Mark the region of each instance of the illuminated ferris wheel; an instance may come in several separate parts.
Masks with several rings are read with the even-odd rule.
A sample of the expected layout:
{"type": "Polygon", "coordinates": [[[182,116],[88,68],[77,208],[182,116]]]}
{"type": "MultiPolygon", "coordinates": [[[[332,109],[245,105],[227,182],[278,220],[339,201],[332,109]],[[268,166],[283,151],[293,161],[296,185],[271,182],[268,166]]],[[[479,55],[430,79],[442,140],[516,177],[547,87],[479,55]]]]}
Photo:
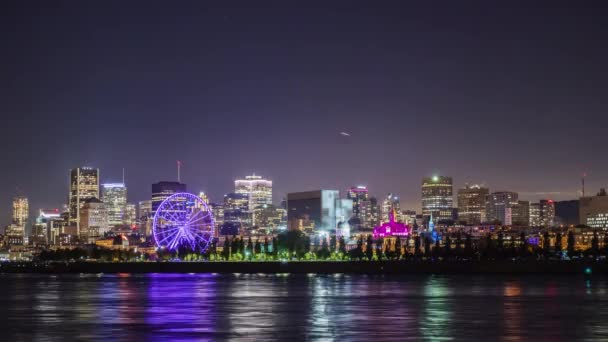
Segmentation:
{"type": "Polygon", "coordinates": [[[181,246],[185,246],[189,247],[193,250],[199,249],[205,251],[213,237],[214,231],[214,222],[212,213],[205,201],[195,195],[188,193],[176,193],[164,200],[156,210],[153,221],[153,234],[157,246],[173,250],[181,246]]]}

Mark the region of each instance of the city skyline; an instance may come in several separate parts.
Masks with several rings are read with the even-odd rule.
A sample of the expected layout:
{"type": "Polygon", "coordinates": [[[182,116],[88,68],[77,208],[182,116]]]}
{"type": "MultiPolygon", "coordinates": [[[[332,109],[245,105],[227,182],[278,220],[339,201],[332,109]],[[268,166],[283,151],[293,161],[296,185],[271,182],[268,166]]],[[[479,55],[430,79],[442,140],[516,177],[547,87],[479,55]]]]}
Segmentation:
{"type": "Polygon", "coordinates": [[[363,3],[313,4],[297,9],[288,4],[269,4],[260,8],[245,2],[230,7],[214,7],[208,4],[180,4],[167,8],[151,1],[144,6],[114,3],[99,4],[93,12],[84,4],[71,4],[70,9],[39,3],[43,16],[32,10],[32,4],[12,3],[4,7],[3,33],[7,52],[0,57],[4,88],[0,108],[7,117],[0,140],[0,153],[7,166],[0,180],[0,221],[8,223],[12,197],[27,195],[32,210],[57,207],[65,203],[66,170],[87,165],[102,169],[100,182],[118,182],[124,166],[131,203],[149,199],[150,183],[176,179],[175,160],[183,160],[182,179],[194,191],[205,191],[214,200],[231,190],[233,180],[253,172],[272,178],[275,204],[287,193],[321,188],[345,191],[352,185],[365,184],[376,197],[398,193],[403,208],[419,209],[419,178],[439,173],[453,177],[455,190],[466,184],[484,183],[494,191],[515,191],[525,200],[578,198],[581,173],[588,172],[587,187],[591,194],[608,185],[608,161],[597,156],[597,147],[605,145],[603,128],[608,124],[603,83],[608,73],[605,61],[608,55],[601,43],[607,32],[598,8],[570,6],[545,8],[538,4],[499,7],[489,3],[428,5],[391,2],[376,6],[363,3]],[[164,16],[181,20],[157,20],[164,16]]]}

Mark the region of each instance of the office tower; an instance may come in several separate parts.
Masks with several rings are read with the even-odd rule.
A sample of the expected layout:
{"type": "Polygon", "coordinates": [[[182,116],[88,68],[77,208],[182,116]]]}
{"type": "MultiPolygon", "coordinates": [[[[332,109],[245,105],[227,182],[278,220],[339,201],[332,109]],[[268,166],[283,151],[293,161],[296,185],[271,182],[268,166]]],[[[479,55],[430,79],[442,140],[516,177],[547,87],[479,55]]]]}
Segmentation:
{"type": "Polygon", "coordinates": [[[144,218],[147,218],[151,216],[152,212],[152,201],[150,200],[144,200],[146,201],[141,201],[139,202],[138,213],[137,215],[140,220],[144,218]]]}
{"type": "Polygon", "coordinates": [[[425,177],[422,182],[422,211],[423,215],[429,217],[432,215],[435,221],[449,220],[453,220],[454,213],[453,206],[453,193],[452,178],[443,176],[434,176],[432,177],[425,177]]]}
{"type": "Polygon", "coordinates": [[[380,207],[376,198],[377,197],[371,197],[369,202],[369,209],[368,222],[366,222],[366,228],[372,229],[380,223],[380,207]]]}
{"type": "Polygon", "coordinates": [[[215,225],[215,229],[216,231],[214,236],[218,237],[220,228],[224,223],[224,205],[219,203],[210,203],[209,205],[213,215],[215,225]]]}
{"type": "Polygon", "coordinates": [[[391,193],[389,193],[382,202],[381,211],[381,223],[389,222],[391,213],[395,216],[393,217],[395,222],[401,222],[402,220],[401,215],[401,211],[399,197],[391,193]]]}
{"type": "Polygon", "coordinates": [[[540,203],[536,202],[537,203],[530,203],[529,210],[529,225],[532,227],[540,227],[541,225],[541,214],[540,203]]]}
{"type": "Polygon", "coordinates": [[[580,220],[580,209],[579,200],[569,200],[567,201],[559,201],[554,203],[555,207],[555,225],[559,225],[574,226],[579,224],[580,220]]]}
{"type": "Polygon", "coordinates": [[[530,222],[529,216],[530,206],[530,201],[525,201],[519,200],[517,204],[512,207],[512,224],[520,226],[529,226],[530,222]]]}
{"type": "MultiPolygon", "coordinates": [[[[45,240],[48,244],[52,245],[56,244],[59,235],[63,233],[64,222],[59,209],[40,209],[38,217],[36,219],[36,226],[41,227],[38,229],[43,229],[43,233],[45,236],[45,240]]],[[[38,235],[39,231],[36,231],[36,235],[38,235]]]]}
{"type": "Polygon", "coordinates": [[[224,210],[224,222],[228,222],[239,223],[246,226],[251,226],[252,222],[251,219],[250,204],[249,195],[245,193],[229,193],[224,196],[223,212],[224,210]]]}
{"type": "Polygon", "coordinates": [[[239,179],[235,180],[235,193],[240,194],[246,194],[249,199],[249,210],[251,211],[257,207],[264,205],[272,205],[272,181],[263,178],[260,176],[252,175],[250,176],[246,176],[245,179],[239,179]]]}
{"type": "Polygon", "coordinates": [[[20,196],[14,198],[12,204],[13,211],[12,216],[12,223],[19,226],[23,227],[24,229],[27,224],[28,219],[29,215],[29,209],[28,198],[20,196]]]}
{"type": "Polygon", "coordinates": [[[348,199],[340,199],[338,190],[318,190],[316,191],[300,192],[287,194],[287,217],[288,225],[290,230],[297,230],[322,231],[329,232],[337,228],[339,222],[347,221],[349,215],[352,215],[352,200],[348,199]]]}
{"type": "Polygon", "coordinates": [[[125,207],[125,213],[123,223],[125,225],[133,227],[137,224],[137,209],[135,204],[131,203],[127,203],[125,207]]]}
{"type": "Polygon", "coordinates": [[[595,196],[581,197],[580,202],[579,214],[580,218],[580,223],[597,229],[608,230],[608,198],[605,189],[601,189],[599,193],[595,196]]]}
{"type": "Polygon", "coordinates": [[[140,230],[145,236],[149,236],[152,234],[151,229],[151,225],[153,217],[152,206],[152,200],[147,200],[145,201],[140,201],[139,203],[137,216],[139,221],[140,230]]]}
{"type": "Polygon", "coordinates": [[[118,226],[125,224],[125,219],[127,200],[127,189],[124,183],[107,183],[102,185],[101,189],[102,195],[101,199],[104,203],[108,214],[108,222],[111,227],[118,226]]]}
{"type": "Polygon", "coordinates": [[[513,207],[517,207],[518,203],[518,194],[514,192],[495,192],[487,196],[486,201],[486,218],[487,222],[499,221],[502,225],[513,225],[512,216],[513,207]]]}
{"type": "Polygon", "coordinates": [[[69,225],[76,228],[70,232],[80,235],[79,224],[80,226],[80,210],[86,201],[94,198],[99,200],[99,169],[86,167],[71,169],[70,174],[69,212],[69,225]]]}
{"type": "Polygon", "coordinates": [[[471,185],[473,186],[466,185],[465,187],[458,190],[457,198],[458,212],[458,220],[464,222],[469,225],[477,225],[485,221],[486,215],[485,209],[486,197],[489,193],[489,189],[478,185],[471,185]]]}
{"type": "Polygon", "coordinates": [[[162,181],[152,185],[152,216],[156,212],[161,203],[166,199],[172,195],[176,193],[186,192],[186,184],[178,182],[166,181],[162,181]]]}
{"type": "Polygon", "coordinates": [[[362,202],[368,201],[369,199],[368,189],[364,186],[358,186],[356,187],[351,187],[347,192],[347,199],[352,200],[353,204],[353,217],[360,218],[363,222],[365,218],[362,211],[366,210],[361,208],[362,202]]]}
{"type": "Polygon", "coordinates": [[[555,208],[554,201],[552,200],[540,200],[540,222],[543,227],[549,227],[553,226],[554,222],[555,214],[555,208]]]}
{"type": "Polygon", "coordinates": [[[96,198],[92,198],[85,201],[85,202],[80,210],[79,219],[80,217],[80,232],[79,236],[82,242],[93,243],[109,231],[108,214],[104,203],[96,198]]]}

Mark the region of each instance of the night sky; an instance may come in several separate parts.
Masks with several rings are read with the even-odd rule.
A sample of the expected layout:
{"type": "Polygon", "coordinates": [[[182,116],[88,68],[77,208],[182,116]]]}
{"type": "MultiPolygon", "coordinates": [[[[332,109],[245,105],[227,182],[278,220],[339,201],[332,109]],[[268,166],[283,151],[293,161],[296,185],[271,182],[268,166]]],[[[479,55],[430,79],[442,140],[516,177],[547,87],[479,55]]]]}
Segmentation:
{"type": "Polygon", "coordinates": [[[608,13],[605,2],[542,2],[446,1],[173,1],[2,1],[0,9],[0,90],[1,131],[0,224],[9,224],[12,197],[19,194],[29,196],[32,215],[41,207],[57,207],[67,201],[69,168],[85,165],[100,167],[102,182],[120,181],[122,167],[126,168],[130,203],[150,198],[151,182],[176,179],[176,159],[183,161],[182,179],[191,191],[207,190],[214,201],[233,189],[233,179],[255,172],[273,179],[276,202],[287,192],[327,188],[345,190],[349,185],[366,184],[377,197],[393,191],[402,197],[402,207],[419,209],[421,177],[435,173],[454,177],[455,189],[467,182],[487,184],[491,190],[518,190],[522,199],[575,199],[583,170],[588,172],[588,193],[608,184],[607,132],[608,120],[608,13]]]}

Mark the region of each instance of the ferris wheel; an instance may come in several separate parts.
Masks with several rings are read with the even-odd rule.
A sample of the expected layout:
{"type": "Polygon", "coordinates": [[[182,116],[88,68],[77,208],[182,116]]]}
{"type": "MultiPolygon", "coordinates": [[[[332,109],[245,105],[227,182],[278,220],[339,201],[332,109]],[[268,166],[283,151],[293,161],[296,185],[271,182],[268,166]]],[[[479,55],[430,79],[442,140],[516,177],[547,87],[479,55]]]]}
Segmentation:
{"type": "Polygon", "coordinates": [[[157,246],[173,250],[181,246],[186,246],[196,250],[197,246],[201,251],[205,251],[208,247],[214,233],[214,221],[212,213],[206,202],[197,196],[189,193],[175,193],[163,201],[155,212],[152,229],[155,241],[157,246]]]}

